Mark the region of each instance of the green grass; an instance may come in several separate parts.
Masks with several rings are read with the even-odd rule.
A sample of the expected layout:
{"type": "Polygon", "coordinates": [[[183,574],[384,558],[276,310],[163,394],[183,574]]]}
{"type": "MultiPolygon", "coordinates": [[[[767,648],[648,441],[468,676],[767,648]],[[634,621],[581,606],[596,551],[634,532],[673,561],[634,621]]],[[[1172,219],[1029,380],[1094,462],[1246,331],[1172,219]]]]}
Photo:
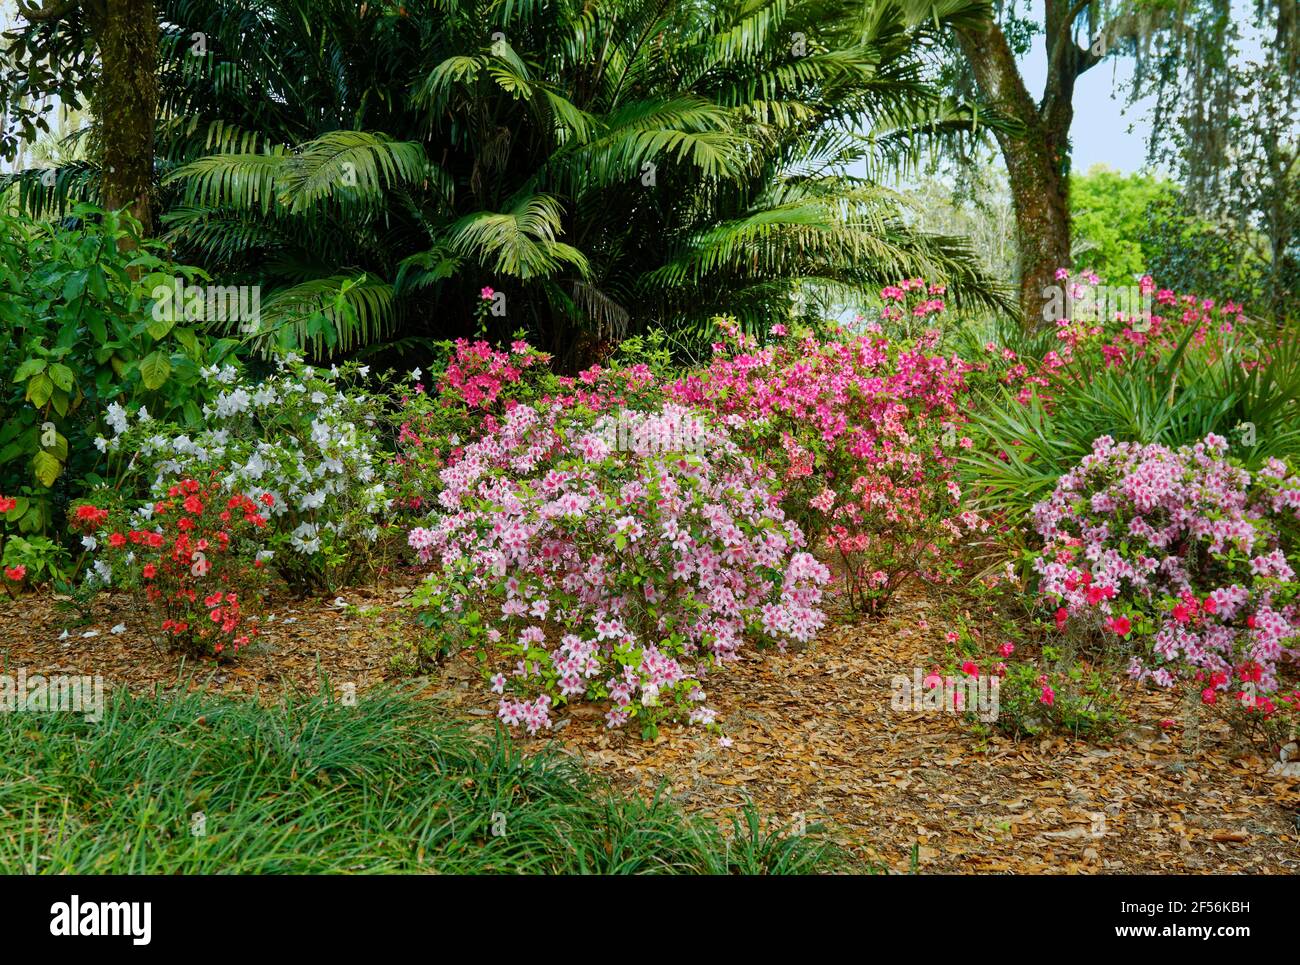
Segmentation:
{"type": "Polygon", "coordinates": [[[813,836],[788,835],[768,828],[751,807],[743,810],[727,836],[714,824],[690,818],[663,795],[650,801],[618,795],[571,760],[552,753],[525,755],[506,736],[475,736],[463,724],[437,719],[429,705],[403,692],[382,687],[347,707],[323,698],[293,698],[269,708],[252,702],[190,695],[113,696],[98,724],[73,714],[0,713],[0,873],[803,873],[832,870],[844,861],[841,851],[813,836]],[[203,835],[190,832],[194,813],[205,815],[203,835]]]}

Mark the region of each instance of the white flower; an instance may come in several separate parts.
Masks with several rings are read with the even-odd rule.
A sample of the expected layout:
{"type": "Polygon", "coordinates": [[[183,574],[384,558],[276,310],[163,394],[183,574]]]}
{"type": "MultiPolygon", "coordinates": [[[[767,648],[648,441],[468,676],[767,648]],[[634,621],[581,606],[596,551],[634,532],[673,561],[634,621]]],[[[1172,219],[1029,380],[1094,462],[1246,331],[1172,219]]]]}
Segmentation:
{"type": "Polygon", "coordinates": [[[127,427],[127,415],[123,406],[116,402],[108,404],[105,413],[105,421],[114,431],[116,435],[120,435],[126,431],[127,427]]]}
{"type": "Polygon", "coordinates": [[[367,376],[371,368],[367,365],[363,365],[358,368],[358,374],[363,378],[367,376]]]}
{"type": "Polygon", "coordinates": [[[251,479],[260,479],[264,475],[268,468],[260,453],[255,453],[243,467],[242,474],[251,479]]]}
{"type": "Polygon", "coordinates": [[[422,371],[419,367],[415,367],[410,374],[412,380],[418,382],[422,376],[422,371]]]}
{"type": "Polygon", "coordinates": [[[127,628],[124,623],[120,623],[111,628],[110,632],[115,635],[119,635],[125,632],[127,628]]]}
{"type": "Polygon", "coordinates": [[[142,405],[138,411],[137,416],[138,421],[145,423],[151,421],[151,417],[148,412],[146,406],[142,405]]]}
{"type": "Polygon", "coordinates": [[[108,445],[108,440],[101,435],[96,437],[94,441],[95,447],[101,452],[106,452],[108,445]]]}
{"type": "Polygon", "coordinates": [[[82,537],[81,541],[84,549],[89,551],[93,551],[96,549],[98,544],[94,536],[87,535],[82,537]]]}
{"type": "Polygon", "coordinates": [[[297,551],[305,555],[311,555],[320,551],[320,541],[318,537],[318,527],[313,524],[305,522],[297,527],[290,535],[290,542],[297,551]]]}
{"type": "Polygon", "coordinates": [[[218,397],[215,407],[216,416],[223,418],[246,411],[252,402],[252,397],[244,388],[238,387],[228,393],[223,393],[218,397]]]}
{"type": "Polygon", "coordinates": [[[326,495],[324,491],[319,490],[305,496],[300,500],[299,507],[301,511],[307,511],[313,509],[322,507],[325,503],[326,495]]]}

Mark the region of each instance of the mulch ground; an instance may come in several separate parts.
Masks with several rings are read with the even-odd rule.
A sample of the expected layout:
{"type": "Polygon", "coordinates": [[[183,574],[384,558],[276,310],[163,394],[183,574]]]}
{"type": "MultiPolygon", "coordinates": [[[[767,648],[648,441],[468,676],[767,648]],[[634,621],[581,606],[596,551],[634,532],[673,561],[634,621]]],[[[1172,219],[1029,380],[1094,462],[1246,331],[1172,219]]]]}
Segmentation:
{"type": "MultiPolygon", "coordinates": [[[[1108,745],[1056,737],[1039,739],[977,738],[955,714],[895,712],[890,706],[890,678],[929,665],[944,632],[936,598],[919,589],[882,620],[830,624],[801,654],[753,650],[711,679],[709,705],[718,709],[732,747],[695,728],[667,728],[653,744],[632,733],[606,731],[596,707],[562,710],[554,732],[528,746],[559,744],[620,787],[649,794],[662,787],[690,810],[726,821],[748,799],[776,821],[796,827],[820,824],[864,860],[892,871],[1014,873],[1280,873],[1300,871],[1300,779],[1269,774],[1274,760],[1207,721],[1185,730],[1183,706],[1169,694],[1145,691],[1132,694],[1130,730],[1108,745]],[[1178,723],[1166,732],[1155,724],[1165,717],[1178,723]]],[[[336,692],[350,683],[360,692],[396,674],[391,658],[410,626],[403,604],[409,585],[375,590],[353,589],[336,601],[276,599],[260,644],[233,666],[187,663],[151,643],[139,615],[124,596],[105,597],[87,626],[73,627],[50,600],[33,596],[0,606],[0,670],[103,675],[107,687],[176,687],[274,699],[288,688],[315,693],[326,678],[336,692]]],[[[496,703],[467,657],[415,682],[445,712],[489,728],[496,703]]]]}

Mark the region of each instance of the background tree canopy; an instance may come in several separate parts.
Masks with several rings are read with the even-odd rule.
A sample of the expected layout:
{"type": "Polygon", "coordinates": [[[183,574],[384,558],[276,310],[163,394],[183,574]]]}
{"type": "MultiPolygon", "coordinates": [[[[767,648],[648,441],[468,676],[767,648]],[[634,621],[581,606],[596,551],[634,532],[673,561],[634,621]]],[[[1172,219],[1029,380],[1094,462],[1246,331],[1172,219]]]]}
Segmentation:
{"type": "Polygon", "coordinates": [[[1072,209],[1072,256],[1077,264],[1088,267],[1117,284],[1122,284],[1147,271],[1157,253],[1141,243],[1150,217],[1149,208],[1153,203],[1176,196],[1177,189],[1173,183],[1150,175],[1126,175],[1101,165],[1096,165],[1085,174],[1073,174],[1070,183],[1070,197],[1072,209]]]}
{"type": "MultiPolygon", "coordinates": [[[[901,0],[872,4],[822,0],[519,2],[448,0],[395,4],[311,0],[176,0],[162,5],[158,151],[160,226],[180,256],[224,277],[264,284],[263,321],[279,337],[326,353],[466,333],[484,286],[504,294],[505,316],[488,316],[498,335],[525,327],[568,363],[599,353],[599,344],[661,324],[688,339],[702,335],[709,316],[726,310],[754,328],[787,316],[792,295],[825,305],[855,299],[903,275],[946,280],[956,301],[1000,305],[1004,295],[978,270],[964,241],[911,228],[900,216],[896,196],[861,173],[916,154],[926,141],[968,137],[978,111],[928,84],[925,53],[943,30],[987,15],[987,7],[964,0],[901,0]]],[[[53,182],[25,178],[22,202],[36,212],[53,209],[94,182],[64,173],[53,182]]],[[[33,23],[28,31],[74,31],[75,21],[33,23]]],[[[997,114],[986,110],[978,122],[998,124],[997,114]]]]}

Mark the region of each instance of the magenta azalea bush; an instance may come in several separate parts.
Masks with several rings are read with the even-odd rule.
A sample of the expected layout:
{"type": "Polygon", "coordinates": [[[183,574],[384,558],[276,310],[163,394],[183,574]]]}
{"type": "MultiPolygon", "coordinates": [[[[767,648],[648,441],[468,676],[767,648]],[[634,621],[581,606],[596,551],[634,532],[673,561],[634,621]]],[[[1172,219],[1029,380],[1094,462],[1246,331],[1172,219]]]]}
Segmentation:
{"type": "Polygon", "coordinates": [[[436,624],[454,624],[484,655],[503,721],[534,733],[550,725],[552,709],[572,700],[608,701],[608,727],[638,721],[650,735],[663,719],[712,724],[716,712],[707,706],[703,679],[712,666],[734,659],[748,636],[780,645],[810,639],[824,622],[818,607],[830,572],[803,548],[804,534],[781,510],[770,477],[725,434],[706,425],[698,415],[672,404],[657,412],[621,411],[592,416],[587,408],[518,405],[505,414],[498,429],[466,447],[443,473],[436,515],[408,535],[421,560],[436,566],[416,598],[436,624]]]}
{"type": "MultiPolygon", "coordinates": [[[[952,475],[956,454],[971,441],[959,433],[966,364],[957,358],[930,353],[939,333],[932,328],[914,342],[896,343],[885,337],[879,324],[871,323],[864,334],[837,333],[831,337],[793,336],[763,347],[728,324],[728,342],[716,345],[713,361],[705,371],[687,376],[669,389],[677,400],[715,414],[751,452],[760,453],[781,479],[785,509],[799,520],[812,537],[821,536],[844,563],[850,602],[858,607],[879,613],[913,574],[951,575],[954,542],[983,522],[960,508],[961,491],[952,475]]],[[[930,319],[942,310],[941,289],[909,283],[884,290],[886,320],[930,319]]]]}
{"type": "Polygon", "coordinates": [[[1131,676],[1169,687],[1186,678],[1196,681],[1206,704],[1227,697],[1248,712],[1269,716],[1286,704],[1296,706],[1297,694],[1285,684],[1283,669],[1300,655],[1300,607],[1295,567],[1300,516],[1300,477],[1277,459],[1253,475],[1227,459],[1227,440],[1210,434],[1204,441],[1177,449],[1097,438],[1092,453],[1059,481],[1052,496],[1034,507],[1034,525],[1046,544],[1033,560],[1042,595],[1055,604],[1058,627],[1075,620],[1134,645],[1131,676]]]}

